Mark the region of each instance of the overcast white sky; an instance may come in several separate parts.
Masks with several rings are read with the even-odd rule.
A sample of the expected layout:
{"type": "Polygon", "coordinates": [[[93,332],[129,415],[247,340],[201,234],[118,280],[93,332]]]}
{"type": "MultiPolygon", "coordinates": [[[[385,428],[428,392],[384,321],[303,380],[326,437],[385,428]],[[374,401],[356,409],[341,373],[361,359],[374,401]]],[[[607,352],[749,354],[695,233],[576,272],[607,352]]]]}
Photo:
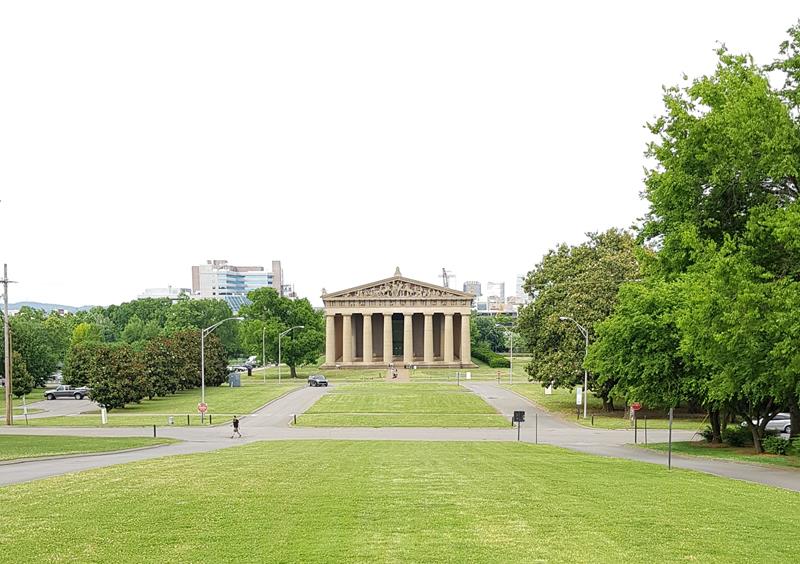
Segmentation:
{"type": "Polygon", "coordinates": [[[661,85],[713,70],[715,40],[767,62],[774,57],[788,27],[800,17],[800,3],[794,2],[442,2],[430,1],[363,2],[0,1],[0,261],[9,263],[11,301],[34,300],[76,305],[117,303],[132,299],[146,287],[191,286],[190,265],[221,257],[235,264],[264,264],[280,258],[288,281],[318,305],[322,286],[331,291],[386,277],[399,265],[404,275],[436,283],[443,266],[455,273],[459,287],[465,280],[506,281],[508,288],[558,242],[579,243],[585,231],[630,226],[646,209],[640,198],[647,133],[642,125],[661,111],[661,85]]]}

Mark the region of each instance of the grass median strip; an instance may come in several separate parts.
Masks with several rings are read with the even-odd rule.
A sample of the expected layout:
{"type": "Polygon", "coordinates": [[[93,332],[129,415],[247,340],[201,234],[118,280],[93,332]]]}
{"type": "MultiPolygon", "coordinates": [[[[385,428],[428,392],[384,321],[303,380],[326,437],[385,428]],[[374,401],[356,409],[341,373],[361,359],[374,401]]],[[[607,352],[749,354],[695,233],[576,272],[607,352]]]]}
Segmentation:
{"type": "Polygon", "coordinates": [[[37,435],[0,435],[0,461],[8,461],[29,458],[78,454],[86,454],[168,444],[177,441],[163,438],[159,439],[130,437],[81,437],[37,435]]]}
{"type": "MultiPolygon", "coordinates": [[[[603,410],[602,401],[590,393],[588,395],[588,419],[582,419],[582,407],[580,419],[576,417],[576,397],[575,390],[560,388],[553,389],[551,395],[545,395],[545,389],[537,382],[508,385],[503,385],[504,388],[511,390],[529,399],[547,410],[561,415],[581,425],[592,426],[607,429],[628,429],[633,428],[626,411],[620,410],[610,413],[603,410]]],[[[698,431],[704,427],[702,415],[688,417],[684,416],[676,417],[673,422],[673,429],[698,431]]],[[[668,429],[668,419],[660,413],[658,416],[648,415],[647,426],[653,429],[668,429]]],[[[639,418],[638,425],[641,430],[644,426],[643,413],[639,418]]]]}
{"type": "MultiPolygon", "coordinates": [[[[714,445],[704,442],[690,442],[682,441],[672,443],[672,452],[676,454],[728,460],[735,462],[743,462],[795,468],[800,469],[800,455],[786,455],[754,454],[752,446],[746,447],[732,447],[725,445],[714,445]]],[[[668,451],[668,443],[652,443],[646,446],[638,445],[644,448],[664,452],[668,451]]]]}
{"type": "Polygon", "coordinates": [[[764,560],[764,548],[752,539],[770,539],[769,561],[795,562],[800,541],[800,493],[638,462],[593,456],[541,445],[483,442],[278,441],[257,443],[208,453],[143,461],[0,488],[0,505],[3,509],[0,545],[18,561],[123,562],[617,562],[635,561],[728,563],[764,560]],[[743,535],[742,508],[773,508],[748,521],[743,535]],[[52,538],[69,538],[68,543],[53,543],[52,538]]]}
{"type": "Polygon", "coordinates": [[[364,383],[338,384],[325,395],[305,413],[298,417],[297,426],[328,427],[506,427],[510,424],[481,398],[465,388],[452,384],[432,384],[376,382],[364,383]]]}

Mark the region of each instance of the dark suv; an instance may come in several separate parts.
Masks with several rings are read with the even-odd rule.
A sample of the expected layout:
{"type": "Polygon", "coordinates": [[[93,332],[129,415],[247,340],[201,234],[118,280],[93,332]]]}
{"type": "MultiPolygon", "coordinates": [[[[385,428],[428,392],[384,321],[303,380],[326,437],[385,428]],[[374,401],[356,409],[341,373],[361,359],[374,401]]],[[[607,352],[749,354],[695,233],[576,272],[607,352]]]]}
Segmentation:
{"type": "Polygon", "coordinates": [[[309,386],[315,387],[319,386],[323,386],[328,387],[328,382],[325,376],[321,374],[315,374],[317,375],[312,375],[308,377],[309,386]]]}

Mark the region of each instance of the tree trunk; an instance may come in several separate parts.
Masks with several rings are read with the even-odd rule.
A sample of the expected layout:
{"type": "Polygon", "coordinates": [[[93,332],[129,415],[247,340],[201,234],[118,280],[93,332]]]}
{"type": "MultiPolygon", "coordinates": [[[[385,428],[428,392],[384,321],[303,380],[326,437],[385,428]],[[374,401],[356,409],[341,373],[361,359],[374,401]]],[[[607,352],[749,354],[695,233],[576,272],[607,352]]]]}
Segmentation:
{"type": "Polygon", "coordinates": [[[759,431],[759,426],[755,425],[754,426],[748,418],[747,423],[752,435],[755,453],[758,454],[763,454],[763,448],[761,443],[761,439],[759,431]]]}
{"type": "Polygon", "coordinates": [[[297,378],[296,366],[294,365],[290,365],[290,369],[291,377],[293,378],[297,378]]]}
{"type": "Polygon", "coordinates": [[[613,398],[611,398],[601,397],[603,405],[603,410],[607,412],[614,412],[613,398]]]}
{"type": "Polygon", "coordinates": [[[719,444],[722,442],[721,437],[721,428],[720,411],[715,409],[710,409],[708,413],[711,426],[712,433],[712,437],[711,444],[719,444]]]}
{"type": "Polygon", "coordinates": [[[791,429],[790,438],[794,438],[800,436],[800,405],[798,402],[798,398],[799,397],[795,396],[790,399],[789,411],[790,415],[790,421],[791,429]]]}

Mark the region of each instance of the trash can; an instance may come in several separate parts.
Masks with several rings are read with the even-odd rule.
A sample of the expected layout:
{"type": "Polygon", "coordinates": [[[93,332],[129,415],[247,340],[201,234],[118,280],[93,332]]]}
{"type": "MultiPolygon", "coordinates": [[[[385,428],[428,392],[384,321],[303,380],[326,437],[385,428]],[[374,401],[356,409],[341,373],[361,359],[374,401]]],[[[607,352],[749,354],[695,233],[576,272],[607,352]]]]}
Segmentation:
{"type": "Polygon", "coordinates": [[[241,378],[239,372],[231,372],[228,376],[228,383],[230,387],[241,387],[241,378]]]}

